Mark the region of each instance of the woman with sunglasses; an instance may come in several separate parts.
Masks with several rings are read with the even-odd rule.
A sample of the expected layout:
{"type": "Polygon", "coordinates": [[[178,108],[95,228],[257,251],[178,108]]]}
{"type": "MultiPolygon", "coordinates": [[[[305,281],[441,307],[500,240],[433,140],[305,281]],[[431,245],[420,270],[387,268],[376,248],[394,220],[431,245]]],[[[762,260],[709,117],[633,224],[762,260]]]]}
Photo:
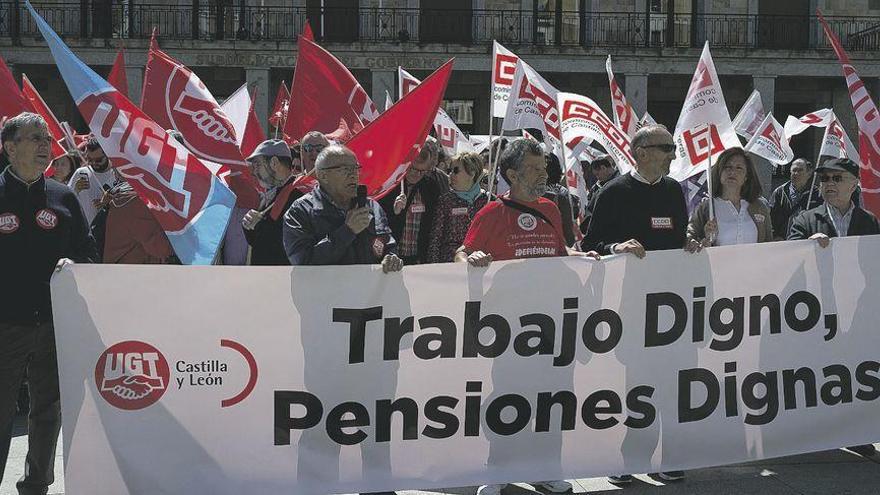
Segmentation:
{"type": "Polygon", "coordinates": [[[479,154],[472,152],[466,152],[455,155],[450,162],[450,189],[439,198],[436,207],[429,245],[427,263],[452,262],[456,251],[463,241],[474,216],[487,202],[488,196],[480,186],[480,179],[483,174],[483,160],[479,154]]]}
{"type": "Polygon", "coordinates": [[[686,249],[691,252],[696,252],[704,247],[773,241],[772,224],[768,202],[761,197],[761,187],[754,164],[746,152],[740,148],[729,148],[721,154],[711,172],[711,178],[714,188],[713,195],[715,219],[709,219],[709,198],[705,199],[693,212],[687,230],[687,240],[686,249]]]}

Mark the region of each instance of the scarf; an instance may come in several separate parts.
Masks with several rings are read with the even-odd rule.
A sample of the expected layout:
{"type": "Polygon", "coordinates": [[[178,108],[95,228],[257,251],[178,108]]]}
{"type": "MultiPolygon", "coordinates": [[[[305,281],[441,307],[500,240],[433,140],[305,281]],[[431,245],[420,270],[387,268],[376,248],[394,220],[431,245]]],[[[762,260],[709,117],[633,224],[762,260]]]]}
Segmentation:
{"type": "Polygon", "coordinates": [[[471,189],[467,191],[461,191],[453,190],[454,193],[461,199],[465,201],[470,205],[473,205],[476,199],[482,191],[479,182],[475,182],[471,189]]]}

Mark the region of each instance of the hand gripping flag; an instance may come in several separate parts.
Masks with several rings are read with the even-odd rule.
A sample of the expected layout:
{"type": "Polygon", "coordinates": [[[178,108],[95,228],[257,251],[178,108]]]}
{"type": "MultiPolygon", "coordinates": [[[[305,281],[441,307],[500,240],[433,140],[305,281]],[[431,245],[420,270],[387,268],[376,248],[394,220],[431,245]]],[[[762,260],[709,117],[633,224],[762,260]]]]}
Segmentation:
{"type": "Polygon", "coordinates": [[[766,113],[763,107],[760,93],[756,90],[754,90],[736,116],[733,121],[732,124],[737,134],[744,137],[750,141],[756,133],[758,129],[765,121],[766,113]]]}
{"type": "Polygon", "coordinates": [[[128,99],[128,86],[127,77],[125,69],[125,59],[124,48],[120,46],[110,72],[108,76],[107,81],[124,96],[128,99]]]}
{"type": "Polygon", "coordinates": [[[282,81],[282,83],[279,87],[273,107],[272,113],[269,119],[269,123],[274,127],[278,128],[283,126],[288,113],[290,94],[285,81],[282,81]]]}
{"type": "Polygon", "coordinates": [[[39,94],[27,76],[23,73],[22,78],[22,94],[28,101],[33,112],[41,115],[46,122],[50,134],[53,138],[52,149],[52,155],[55,157],[65,154],[66,150],[60,143],[64,138],[65,132],[60,123],[51,110],[39,94]]]}
{"type": "Polygon", "coordinates": [[[670,176],[679,181],[707,169],[710,158],[715,158],[728,147],[740,147],[741,143],[733,128],[723,95],[721,85],[709,49],[708,41],[705,45],[687,94],[673,136],[677,146],[675,158],[670,167],[670,176]]]}
{"type": "Polygon", "coordinates": [[[880,216],[880,116],[876,105],[872,99],[836,35],[827,24],[817,8],[817,14],[825,32],[840,62],[858,124],[859,130],[859,137],[860,177],[865,209],[880,216]]]}
{"type": "Polygon", "coordinates": [[[378,112],[372,101],[358,82],[346,67],[331,54],[313,42],[301,37],[298,41],[298,56],[291,88],[291,98],[288,116],[283,131],[290,139],[299,140],[309,131],[331,132],[339,127],[340,118],[345,119],[347,126],[356,133],[363,125],[376,119],[378,112]]]}
{"type": "Polygon", "coordinates": [[[31,107],[27,100],[22,93],[10,70],[1,55],[0,57],[0,91],[2,95],[0,99],[0,120],[4,120],[16,116],[21,113],[31,111],[31,107]]]}
{"type": "Polygon", "coordinates": [[[570,93],[559,93],[557,97],[560,119],[561,135],[570,150],[581,144],[588,145],[593,142],[600,144],[617,164],[622,175],[635,168],[635,162],[630,146],[630,141],[626,134],[609,119],[594,101],[584,96],[570,93]]]}
{"type": "MultiPolygon", "coordinates": [[[[438,109],[433,124],[433,128],[438,141],[446,152],[451,156],[459,152],[474,151],[473,147],[468,139],[455,123],[453,119],[442,109],[438,109]]],[[[410,92],[422,82],[400,67],[398,67],[399,93],[402,97],[410,92]]]]}
{"type": "Polygon", "coordinates": [[[249,156],[256,148],[261,143],[266,140],[266,135],[254,111],[254,102],[256,98],[256,88],[253,99],[248,92],[247,84],[243,84],[240,88],[227,98],[220,107],[229,119],[235,130],[236,139],[242,154],[245,157],[249,156]]]}
{"type": "Polygon", "coordinates": [[[47,43],[72,97],[91,130],[116,169],[132,186],[164,229],[177,255],[184,264],[211,264],[225,231],[235,199],[231,191],[182,145],[172,138],[157,124],[75,56],[27,1],[26,5],[47,43]]]}
{"type": "Polygon", "coordinates": [[[159,49],[154,36],[151,42],[147,65],[145,70],[141,109],[165,129],[174,129],[181,133],[187,147],[206,165],[217,164],[216,174],[236,193],[236,205],[243,208],[255,208],[259,205],[258,185],[240,151],[233,126],[205,85],[191,70],[159,49]]]}
{"type": "Polygon", "coordinates": [[[608,75],[611,94],[611,98],[614,108],[614,119],[615,125],[619,128],[631,139],[639,127],[639,120],[632,107],[629,105],[623,92],[616,80],[612,70],[611,57],[609,54],[606,63],[606,70],[608,75]]]}
{"type": "Polygon", "coordinates": [[[493,41],[492,86],[492,117],[504,118],[507,112],[509,98],[514,79],[516,67],[519,57],[496,41],[493,41]]]}
{"type": "Polygon", "coordinates": [[[744,148],[747,151],[766,159],[772,163],[779,165],[787,164],[794,159],[794,153],[789,144],[789,140],[786,136],[783,128],[773,116],[772,113],[768,113],[761,124],[754,129],[752,137],[744,148]]]}

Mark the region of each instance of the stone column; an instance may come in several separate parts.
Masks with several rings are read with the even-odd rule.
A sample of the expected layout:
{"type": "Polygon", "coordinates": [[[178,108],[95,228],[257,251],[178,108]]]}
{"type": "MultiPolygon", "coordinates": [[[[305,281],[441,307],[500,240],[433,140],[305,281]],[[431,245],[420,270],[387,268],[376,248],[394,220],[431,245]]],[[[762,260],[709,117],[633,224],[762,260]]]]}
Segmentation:
{"type": "Polygon", "coordinates": [[[372,83],[372,99],[376,107],[380,112],[384,111],[386,98],[386,90],[392,95],[392,99],[396,97],[396,71],[382,70],[374,70],[371,71],[372,83]]]}
{"type": "Polygon", "coordinates": [[[257,91],[257,98],[254,104],[255,113],[260,123],[263,125],[264,129],[268,129],[268,123],[269,101],[275,95],[269,95],[269,91],[270,69],[266,67],[259,67],[255,68],[246,68],[246,81],[250,90],[256,87],[257,91]]]}
{"type": "MultiPolygon", "coordinates": [[[[775,82],[776,76],[757,75],[753,75],[753,89],[757,90],[760,92],[763,105],[766,112],[773,112],[775,105],[775,82]]],[[[777,120],[779,120],[779,116],[777,116],[777,120]]]]}
{"type": "Polygon", "coordinates": [[[136,104],[140,106],[143,86],[144,68],[143,64],[135,66],[131,65],[125,65],[125,71],[128,87],[128,91],[129,99],[136,104]]]}
{"type": "Polygon", "coordinates": [[[625,73],[625,93],[627,100],[639,118],[647,111],[648,91],[648,75],[636,73],[625,73]]]}

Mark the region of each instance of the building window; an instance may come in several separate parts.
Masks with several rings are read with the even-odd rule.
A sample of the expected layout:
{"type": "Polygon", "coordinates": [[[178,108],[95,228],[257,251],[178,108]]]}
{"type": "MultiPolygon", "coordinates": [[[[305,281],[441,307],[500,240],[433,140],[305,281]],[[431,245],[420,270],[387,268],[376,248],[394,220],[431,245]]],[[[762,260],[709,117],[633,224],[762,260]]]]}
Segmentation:
{"type": "Polygon", "coordinates": [[[457,125],[473,125],[473,116],[474,100],[444,100],[444,108],[447,113],[457,125]]]}
{"type": "Polygon", "coordinates": [[[880,0],[869,0],[869,9],[872,10],[880,10],[880,0]]]}

